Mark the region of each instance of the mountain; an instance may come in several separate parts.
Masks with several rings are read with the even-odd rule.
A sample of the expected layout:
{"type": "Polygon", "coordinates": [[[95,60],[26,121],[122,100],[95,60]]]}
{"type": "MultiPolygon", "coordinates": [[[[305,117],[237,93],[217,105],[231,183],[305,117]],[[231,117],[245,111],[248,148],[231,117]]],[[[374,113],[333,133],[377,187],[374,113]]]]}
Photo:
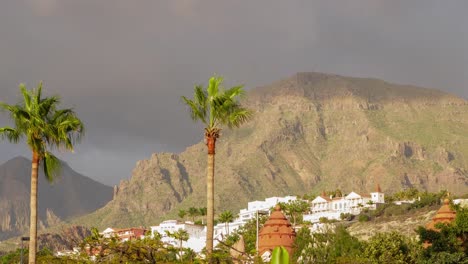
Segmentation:
{"type": "MultiPolygon", "coordinates": [[[[95,181],[72,170],[67,164],[62,162],[62,173],[52,184],[48,184],[42,172],[39,173],[38,200],[38,214],[39,226],[42,228],[54,225],[65,219],[89,213],[103,206],[112,199],[112,188],[95,181]]],[[[0,240],[19,235],[29,230],[29,222],[30,212],[29,208],[30,196],[30,185],[31,161],[23,157],[17,157],[8,161],[0,166],[0,240]]]]}
{"type": "MultiPolygon", "coordinates": [[[[468,193],[468,101],[440,91],[412,86],[391,84],[377,79],[354,78],[320,73],[299,73],[289,78],[251,90],[243,103],[255,111],[255,119],[239,129],[222,131],[222,136],[217,142],[215,182],[215,204],[218,213],[223,210],[236,210],[246,207],[248,201],[289,194],[297,195],[339,189],[346,193],[351,191],[371,192],[378,183],[387,194],[404,188],[413,187],[430,191],[448,190],[453,193],[468,193]]],[[[178,209],[205,206],[205,191],[206,147],[200,142],[179,154],[163,153],[153,154],[149,159],[138,162],[129,180],[122,181],[114,190],[114,199],[104,207],[90,215],[77,219],[74,223],[92,225],[102,228],[110,226],[154,225],[164,218],[176,217],[178,209]]]]}

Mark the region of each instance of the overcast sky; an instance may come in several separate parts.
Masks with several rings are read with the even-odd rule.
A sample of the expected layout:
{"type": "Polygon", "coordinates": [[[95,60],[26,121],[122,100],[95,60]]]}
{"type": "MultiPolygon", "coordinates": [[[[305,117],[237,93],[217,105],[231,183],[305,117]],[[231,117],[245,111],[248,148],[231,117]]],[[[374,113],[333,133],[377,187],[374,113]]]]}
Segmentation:
{"type": "MultiPolygon", "coordinates": [[[[224,76],[229,84],[243,83],[250,88],[290,76],[296,72],[315,71],[362,77],[374,77],[392,82],[436,88],[468,98],[468,1],[408,0],[286,1],[154,0],[143,1],[113,0],[18,0],[0,2],[0,100],[15,104],[19,99],[18,84],[23,81],[31,89],[42,79],[47,95],[56,94],[61,95],[64,107],[73,107],[87,126],[87,135],[74,154],[60,154],[75,170],[107,184],[116,184],[120,179],[129,178],[137,160],[147,158],[154,152],[179,152],[202,139],[202,130],[190,121],[179,99],[181,95],[191,96],[194,83],[204,83],[214,73],[224,76]]],[[[17,155],[31,156],[24,144],[14,145],[0,142],[0,164],[17,155]]],[[[7,114],[0,114],[0,127],[8,124],[7,114]]]]}

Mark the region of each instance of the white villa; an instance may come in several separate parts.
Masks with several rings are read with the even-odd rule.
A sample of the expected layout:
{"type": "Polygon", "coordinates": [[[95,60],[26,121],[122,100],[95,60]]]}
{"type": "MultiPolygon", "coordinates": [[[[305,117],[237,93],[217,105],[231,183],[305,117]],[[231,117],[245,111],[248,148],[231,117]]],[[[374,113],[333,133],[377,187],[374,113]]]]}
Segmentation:
{"type": "Polygon", "coordinates": [[[334,198],[323,195],[316,197],[311,203],[311,214],[304,215],[303,218],[305,221],[309,221],[313,223],[318,222],[320,218],[324,217],[330,219],[334,219],[339,220],[342,213],[350,213],[356,215],[360,213],[363,208],[367,208],[372,210],[376,209],[377,204],[385,204],[384,195],[379,186],[376,191],[365,195],[354,192],[352,192],[343,197],[336,197],[334,198]]]}

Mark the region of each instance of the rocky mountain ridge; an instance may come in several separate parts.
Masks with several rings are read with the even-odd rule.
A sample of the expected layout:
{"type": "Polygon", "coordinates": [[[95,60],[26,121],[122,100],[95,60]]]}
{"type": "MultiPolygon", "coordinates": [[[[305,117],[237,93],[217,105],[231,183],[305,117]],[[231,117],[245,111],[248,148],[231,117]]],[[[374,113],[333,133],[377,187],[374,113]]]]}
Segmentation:
{"type": "MultiPolygon", "coordinates": [[[[431,191],[446,189],[454,193],[468,193],[468,104],[466,100],[435,90],[403,85],[397,85],[374,79],[353,78],[319,73],[299,73],[291,77],[266,86],[251,90],[243,103],[255,111],[254,120],[234,131],[224,130],[217,144],[215,178],[215,205],[218,211],[230,209],[235,211],[245,207],[248,201],[291,194],[319,193],[323,190],[333,190],[339,188],[346,192],[352,191],[369,192],[379,183],[385,192],[393,192],[410,186],[431,191]]],[[[111,226],[154,225],[161,220],[170,217],[176,218],[177,211],[193,206],[200,207],[205,205],[205,191],[206,147],[200,142],[179,154],[163,153],[154,154],[147,160],[138,162],[129,180],[122,181],[115,189],[115,197],[109,204],[92,214],[73,222],[101,227],[111,226]]]]}

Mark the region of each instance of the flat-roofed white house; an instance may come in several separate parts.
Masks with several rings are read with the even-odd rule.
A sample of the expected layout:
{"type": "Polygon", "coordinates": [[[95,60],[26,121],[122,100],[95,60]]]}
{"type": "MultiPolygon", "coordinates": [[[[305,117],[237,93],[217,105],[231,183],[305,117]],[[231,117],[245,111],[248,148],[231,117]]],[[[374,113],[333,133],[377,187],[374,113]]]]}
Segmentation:
{"type": "Polygon", "coordinates": [[[257,211],[268,211],[279,203],[287,203],[291,201],[297,200],[297,196],[286,196],[284,197],[273,197],[267,198],[263,201],[256,201],[250,202],[248,203],[248,207],[246,209],[242,209],[240,210],[239,217],[236,221],[238,220],[244,222],[248,221],[248,220],[256,218],[257,211]]]}
{"type": "MultiPolygon", "coordinates": [[[[160,223],[160,225],[155,226],[151,226],[151,234],[159,233],[163,242],[169,243],[175,246],[178,246],[179,241],[177,241],[173,238],[167,235],[166,231],[172,233],[176,232],[180,229],[185,230],[189,234],[189,238],[187,241],[183,241],[183,247],[190,248],[196,252],[196,253],[200,253],[205,245],[206,235],[206,227],[201,225],[196,225],[191,222],[187,222],[181,223],[176,220],[167,220],[160,223]]],[[[217,244],[215,240],[214,245],[217,244]]]]}
{"type": "Polygon", "coordinates": [[[229,231],[229,235],[230,234],[235,231],[241,227],[246,223],[237,219],[236,220],[236,221],[229,223],[227,229],[225,224],[226,223],[219,223],[215,226],[214,227],[214,237],[215,241],[217,239],[222,240],[228,235],[228,231],[229,231]]]}

